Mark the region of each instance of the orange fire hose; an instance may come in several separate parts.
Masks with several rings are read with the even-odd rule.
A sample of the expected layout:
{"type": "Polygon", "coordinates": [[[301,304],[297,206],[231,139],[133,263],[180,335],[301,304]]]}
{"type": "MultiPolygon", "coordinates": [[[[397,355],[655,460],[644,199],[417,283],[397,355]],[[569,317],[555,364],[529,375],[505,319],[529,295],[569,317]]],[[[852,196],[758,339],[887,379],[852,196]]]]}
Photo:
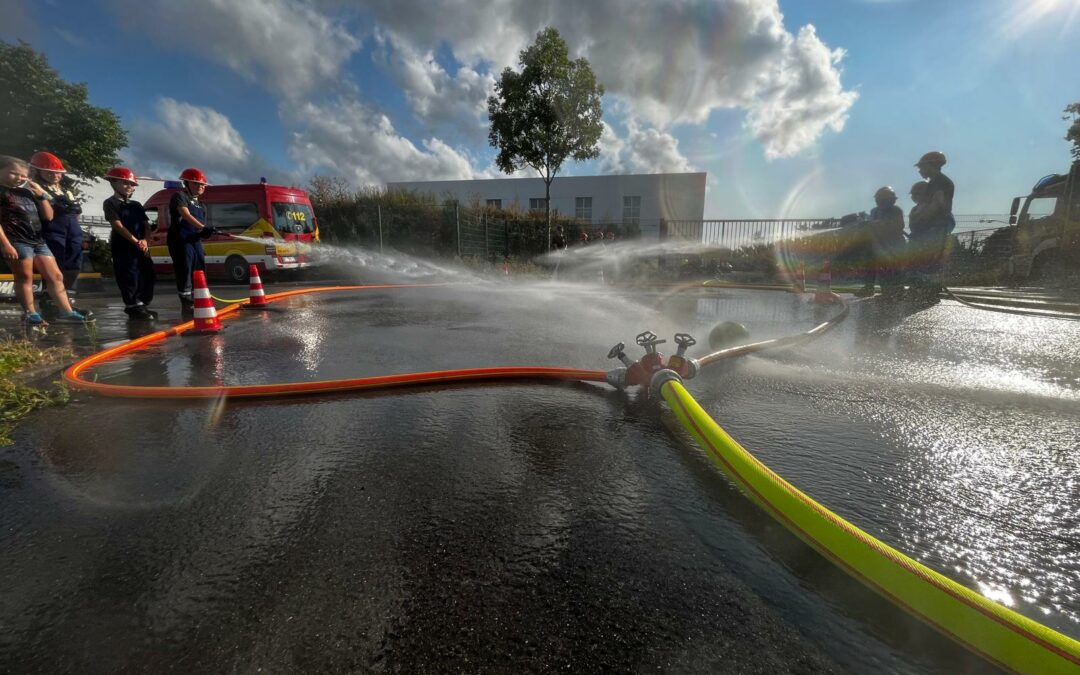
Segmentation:
{"type": "MultiPolygon", "coordinates": [[[[384,376],[257,385],[183,386],[149,386],[108,384],[85,379],[84,374],[95,366],[191,329],[195,323],[191,321],[104,350],[79,361],[64,371],[64,379],[71,387],[113,397],[173,399],[236,398],[291,396],[388,388],[392,387],[515,379],[544,379],[605,382],[605,371],[547,367],[499,367],[411,373],[384,376]]],[[[384,284],[318,287],[290,290],[266,296],[266,301],[271,302],[305,294],[336,291],[434,287],[446,284],[384,284]]],[[[222,308],[217,314],[221,319],[234,315],[246,301],[222,308]]]]}

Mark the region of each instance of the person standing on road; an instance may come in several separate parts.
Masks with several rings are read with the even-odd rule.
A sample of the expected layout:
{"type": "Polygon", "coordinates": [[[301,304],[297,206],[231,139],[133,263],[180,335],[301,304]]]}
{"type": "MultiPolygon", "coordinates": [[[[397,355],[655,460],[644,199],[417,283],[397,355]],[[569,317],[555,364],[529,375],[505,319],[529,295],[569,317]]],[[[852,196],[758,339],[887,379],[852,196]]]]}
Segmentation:
{"type": "Polygon", "coordinates": [[[556,225],[552,239],[552,248],[557,251],[564,250],[567,246],[564,230],[562,225],[556,225]]]}
{"type": "Polygon", "coordinates": [[[201,240],[213,232],[206,224],[206,210],[200,199],[208,183],[205,174],[197,168],[187,168],[179,174],[184,187],[172,195],[169,204],[169,227],[167,235],[167,244],[173,267],[182,313],[189,315],[194,314],[193,291],[193,271],[205,271],[205,255],[201,240]]]}
{"type": "Polygon", "coordinates": [[[83,249],[83,232],[78,218],[82,210],[73,192],[65,188],[63,184],[65,169],[60,159],[54,154],[42,151],[31,156],[32,179],[44,189],[53,211],[53,218],[41,221],[44,239],[62,273],[64,285],[69,295],[74,295],[81,269],[83,249]]]}
{"type": "Polygon", "coordinates": [[[63,277],[43,237],[41,223],[52,219],[54,214],[46,192],[41,186],[29,180],[29,163],[9,156],[0,156],[0,250],[13,274],[15,294],[24,311],[24,320],[30,327],[48,325],[35,307],[33,292],[33,275],[35,267],[47,284],[48,290],[60,311],[56,319],[57,323],[86,323],[93,320],[71,308],[63,283],[63,277]]]}
{"type": "Polygon", "coordinates": [[[132,169],[125,167],[114,167],[108,171],[105,177],[113,188],[114,194],[103,203],[105,218],[112,228],[110,243],[115,279],[125,305],[125,311],[131,320],[152,320],[157,318],[157,313],[147,308],[154,296],[155,274],[149,252],[148,238],[152,228],[143,205],[131,198],[139,182],[132,169]]]}
{"type": "Polygon", "coordinates": [[[883,292],[892,293],[896,287],[896,258],[903,245],[904,215],[902,210],[896,205],[897,195],[891,187],[885,186],[876,191],[874,197],[876,205],[870,212],[870,221],[865,225],[864,250],[864,287],[854,294],[859,297],[869,297],[874,295],[876,282],[881,282],[883,292]]]}
{"type": "Polygon", "coordinates": [[[923,287],[928,296],[936,298],[942,286],[942,267],[945,247],[948,235],[955,229],[955,220],[952,213],[954,190],[954,184],[941,170],[947,161],[945,155],[938,151],[932,151],[923,155],[916,164],[919,173],[927,182],[927,200],[924,211],[921,215],[925,226],[912,244],[915,253],[921,262],[920,269],[921,275],[916,277],[915,283],[923,287]]]}

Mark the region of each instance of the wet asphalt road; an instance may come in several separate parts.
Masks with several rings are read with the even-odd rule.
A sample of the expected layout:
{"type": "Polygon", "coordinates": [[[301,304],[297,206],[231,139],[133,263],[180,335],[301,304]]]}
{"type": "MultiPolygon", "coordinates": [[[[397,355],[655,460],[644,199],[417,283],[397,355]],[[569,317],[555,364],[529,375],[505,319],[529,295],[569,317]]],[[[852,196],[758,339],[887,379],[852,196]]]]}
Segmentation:
{"type": "MultiPolygon", "coordinates": [[[[678,429],[669,412],[594,384],[514,384],[262,402],[181,403],[113,400],[77,393],[69,406],[38,412],[0,453],[0,670],[7,672],[438,671],[986,672],[987,667],[858,586],[751,505],[678,429]]],[[[935,306],[858,303],[843,328],[808,347],[745,359],[692,382],[691,390],[730,433],[794,484],[863,528],[962,582],[1076,637],[1080,632],[1077,427],[1079,324],[997,315],[944,302],[935,306]]],[[[647,327],[664,336],[686,330],[702,337],[721,318],[742,321],[757,339],[805,330],[821,316],[789,294],[740,291],[610,296],[598,288],[477,286],[356,292],[298,298],[283,312],[242,317],[217,338],[175,339],[96,371],[107,381],[171,385],[304,380],[491,365],[546,365],[608,368],[607,349],[647,327]]],[[[103,307],[95,340],[101,345],[129,337],[115,307],[103,307]]],[[[90,336],[56,330],[48,339],[87,350],[90,336]]]]}

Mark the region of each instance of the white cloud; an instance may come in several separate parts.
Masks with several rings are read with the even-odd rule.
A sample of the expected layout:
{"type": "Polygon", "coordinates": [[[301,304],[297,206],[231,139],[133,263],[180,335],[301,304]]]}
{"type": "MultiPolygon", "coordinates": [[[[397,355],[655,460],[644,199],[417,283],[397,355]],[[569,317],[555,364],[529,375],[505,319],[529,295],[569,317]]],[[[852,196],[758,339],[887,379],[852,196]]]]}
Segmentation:
{"type": "MultiPolygon", "coordinates": [[[[622,172],[693,170],[670,129],[677,124],[703,124],[716,109],[743,110],[745,128],[760,141],[768,158],[791,156],[812,147],[826,131],[841,132],[857,94],[843,89],[840,66],[844,51],[826,46],[811,25],[790,33],[776,0],[596,0],[591,2],[503,0],[466,4],[455,0],[368,0],[361,6],[330,0],[308,3],[297,0],[189,0],[181,4],[159,0],[136,3],[110,0],[124,25],[195,57],[216,61],[261,84],[279,98],[282,125],[291,135],[288,154],[304,169],[338,172],[356,182],[467,177],[493,173],[473,167],[475,158],[459,147],[485,148],[485,100],[503,66],[515,65],[518,53],[544,25],[556,26],[567,40],[573,56],[586,56],[609,93],[604,104],[626,123],[626,136],[619,138],[606,128],[601,165],[622,172]],[[372,28],[376,60],[400,86],[420,130],[409,140],[398,129],[414,130],[418,126],[392,120],[359,97],[359,87],[344,67],[362,42],[336,17],[362,15],[372,28]],[[445,48],[458,64],[448,70],[435,55],[445,48]]],[[[220,136],[197,149],[225,174],[236,175],[260,164],[226,118],[216,119],[209,108],[191,107],[205,112],[204,124],[220,136]]],[[[143,123],[133,136],[142,151],[153,149],[175,162],[180,151],[164,132],[183,125],[167,110],[159,108],[160,124],[143,123]]]]}
{"type": "Polygon", "coordinates": [[[342,67],[361,42],[343,27],[305,4],[294,0],[182,0],[144,0],[140,2],[113,0],[112,6],[122,25],[151,35],[161,44],[190,52],[184,58],[190,58],[192,53],[208,60],[219,62],[281,96],[291,98],[300,97],[323,83],[339,81],[342,67]]]}
{"type": "Polygon", "coordinates": [[[475,175],[470,158],[436,137],[425,139],[420,148],[398,133],[387,116],[354,99],[342,98],[330,104],[322,105],[309,102],[283,112],[287,123],[298,129],[289,146],[289,156],[307,173],[328,173],[341,176],[357,185],[397,181],[468,179],[475,175]]]}
{"type": "Polygon", "coordinates": [[[772,158],[794,155],[812,144],[826,127],[838,132],[842,130],[847,118],[847,112],[857,97],[856,93],[843,91],[838,70],[834,67],[843,57],[843,50],[830,50],[818,39],[813,26],[804,26],[775,69],[768,86],[764,88],[750,106],[746,122],[753,134],[764,143],[767,157],[772,158]]]}
{"type": "Polygon", "coordinates": [[[206,173],[212,182],[256,182],[262,175],[277,181],[288,181],[289,177],[272,167],[252,151],[227,116],[211,108],[193,105],[170,98],[160,98],[156,105],[157,119],[153,121],[139,120],[132,125],[131,134],[132,158],[139,174],[156,172],[167,178],[177,175],[180,169],[196,165],[206,173]]]}
{"type": "Polygon", "coordinates": [[[652,128],[643,128],[636,119],[629,117],[625,120],[627,134],[625,138],[619,138],[613,128],[604,122],[600,144],[601,150],[600,162],[603,173],[620,174],[645,173],[668,173],[689,172],[695,170],[687,158],[679,151],[677,139],[669,133],[652,128]]]}
{"type": "Polygon", "coordinates": [[[460,134],[470,141],[484,141],[487,131],[486,98],[494,90],[495,78],[488,73],[481,73],[469,66],[460,66],[455,74],[448,73],[437,60],[432,49],[422,50],[399,38],[391,31],[378,30],[375,35],[380,48],[376,54],[377,61],[392,75],[404,92],[415,116],[430,128],[460,134]]]}
{"type": "Polygon", "coordinates": [[[518,51],[530,42],[537,31],[548,24],[560,29],[573,54],[586,56],[609,93],[630,105],[633,115],[662,130],[675,123],[703,123],[714,110],[735,108],[747,111],[747,127],[762,143],[768,157],[788,156],[811,146],[827,128],[840,132],[857,95],[841,86],[839,64],[844,51],[828,49],[811,25],[802,27],[796,36],[786,29],[777,0],[597,0],[585,3],[498,0],[488,3],[461,3],[456,0],[372,0],[365,6],[379,23],[394,33],[396,40],[421,52],[445,43],[458,60],[473,67],[488,63],[495,72],[515,63],[518,51]]]}

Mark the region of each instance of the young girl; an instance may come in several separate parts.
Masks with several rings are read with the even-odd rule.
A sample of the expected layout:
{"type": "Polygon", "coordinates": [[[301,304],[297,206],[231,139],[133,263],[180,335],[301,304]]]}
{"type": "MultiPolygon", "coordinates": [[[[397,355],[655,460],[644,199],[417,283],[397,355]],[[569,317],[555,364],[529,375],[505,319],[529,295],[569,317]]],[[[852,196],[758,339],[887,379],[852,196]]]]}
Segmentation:
{"type": "Polygon", "coordinates": [[[0,249],[14,277],[15,295],[24,309],[26,322],[32,326],[47,325],[34,306],[32,279],[35,267],[47,283],[49,292],[60,311],[56,321],[60,323],[84,323],[91,320],[71,308],[63,283],[63,277],[43,238],[41,224],[42,220],[51,220],[54,214],[45,192],[38,184],[29,181],[29,165],[23,161],[9,156],[0,156],[0,249]]]}

